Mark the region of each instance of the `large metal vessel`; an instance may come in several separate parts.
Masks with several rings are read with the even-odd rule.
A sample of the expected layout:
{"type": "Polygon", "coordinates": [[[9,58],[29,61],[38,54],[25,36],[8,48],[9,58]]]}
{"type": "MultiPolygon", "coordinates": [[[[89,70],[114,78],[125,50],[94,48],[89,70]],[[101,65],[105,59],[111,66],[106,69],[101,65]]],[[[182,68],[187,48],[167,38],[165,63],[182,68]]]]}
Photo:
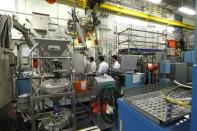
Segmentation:
{"type": "Polygon", "coordinates": [[[45,81],[40,85],[40,89],[41,93],[46,94],[60,93],[63,92],[68,91],[68,90],[70,86],[70,81],[64,78],[65,79],[50,79],[45,81]]]}

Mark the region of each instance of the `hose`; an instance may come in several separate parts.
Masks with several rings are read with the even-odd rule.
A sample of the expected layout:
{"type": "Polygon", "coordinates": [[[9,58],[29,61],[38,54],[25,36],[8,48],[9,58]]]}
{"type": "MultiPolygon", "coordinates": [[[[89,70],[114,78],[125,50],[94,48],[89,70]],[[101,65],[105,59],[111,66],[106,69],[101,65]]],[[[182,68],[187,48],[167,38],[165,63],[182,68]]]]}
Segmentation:
{"type": "Polygon", "coordinates": [[[187,98],[179,99],[175,99],[169,96],[173,93],[171,92],[173,92],[177,89],[181,87],[187,88],[188,89],[192,89],[192,87],[190,86],[185,85],[180,83],[176,81],[173,82],[178,85],[178,86],[172,89],[168,92],[167,93],[166,95],[163,91],[163,90],[160,92],[162,97],[168,102],[172,104],[178,105],[186,108],[191,108],[191,104],[190,106],[192,98],[187,98]]]}
{"type": "Polygon", "coordinates": [[[181,106],[187,108],[191,108],[190,102],[191,98],[183,99],[174,99],[169,96],[166,96],[163,92],[162,90],[161,93],[161,94],[164,99],[168,102],[172,104],[181,106]]]}
{"type": "Polygon", "coordinates": [[[192,89],[192,86],[185,85],[178,82],[179,81],[174,80],[174,83],[181,87],[188,88],[188,89],[192,89]]]}

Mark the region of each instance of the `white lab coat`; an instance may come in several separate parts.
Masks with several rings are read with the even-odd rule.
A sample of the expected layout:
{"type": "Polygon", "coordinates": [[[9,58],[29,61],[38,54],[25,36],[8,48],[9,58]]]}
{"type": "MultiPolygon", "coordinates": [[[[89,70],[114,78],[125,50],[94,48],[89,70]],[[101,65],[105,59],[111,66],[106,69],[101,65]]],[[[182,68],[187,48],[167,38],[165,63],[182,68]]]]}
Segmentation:
{"type": "Polygon", "coordinates": [[[96,63],[93,61],[91,64],[91,71],[92,73],[96,72],[96,63]]]}
{"type": "Polygon", "coordinates": [[[97,73],[100,75],[106,74],[109,67],[109,65],[105,62],[104,61],[100,63],[97,73]]]}
{"type": "Polygon", "coordinates": [[[120,63],[119,65],[118,61],[115,61],[114,65],[113,66],[114,69],[120,69],[120,63]]]}
{"type": "Polygon", "coordinates": [[[85,70],[86,73],[92,73],[91,67],[91,63],[88,61],[86,61],[85,70]]]}

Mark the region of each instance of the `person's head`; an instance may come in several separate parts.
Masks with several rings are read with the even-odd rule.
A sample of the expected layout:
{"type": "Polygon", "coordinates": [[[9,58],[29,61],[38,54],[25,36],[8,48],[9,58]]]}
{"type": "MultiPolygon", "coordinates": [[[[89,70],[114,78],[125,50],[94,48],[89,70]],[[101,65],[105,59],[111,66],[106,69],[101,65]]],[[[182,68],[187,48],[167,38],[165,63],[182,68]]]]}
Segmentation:
{"type": "Polygon", "coordinates": [[[94,57],[90,57],[90,62],[93,62],[94,61],[94,57]]]}
{"type": "Polygon", "coordinates": [[[112,62],[114,62],[118,60],[118,56],[117,55],[113,55],[112,58],[112,62]]]}
{"type": "Polygon", "coordinates": [[[104,56],[99,56],[99,61],[102,62],[104,61],[104,56]]]}

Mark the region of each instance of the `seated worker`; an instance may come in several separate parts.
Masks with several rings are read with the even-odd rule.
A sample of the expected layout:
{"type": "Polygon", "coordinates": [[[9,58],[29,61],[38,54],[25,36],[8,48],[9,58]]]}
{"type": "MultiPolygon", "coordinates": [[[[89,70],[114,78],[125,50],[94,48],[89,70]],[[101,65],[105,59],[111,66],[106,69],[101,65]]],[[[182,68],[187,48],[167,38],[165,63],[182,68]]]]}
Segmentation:
{"type": "Polygon", "coordinates": [[[91,70],[92,73],[96,73],[96,64],[94,60],[94,57],[90,57],[91,70]]]}
{"type": "Polygon", "coordinates": [[[120,69],[120,64],[119,64],[117,55],[113,55],[112,58],[113,65],[113,69],[120,69]]]}
{"type": "Polygon", "coordinates": [[[99,63],[100,61],[99,67],[97,71],[98,76],[99,75],[102,75],[107,74],[107,69],[108,71],[109,66],[104,60],[104,56],[99,56],[99,63]]]}

